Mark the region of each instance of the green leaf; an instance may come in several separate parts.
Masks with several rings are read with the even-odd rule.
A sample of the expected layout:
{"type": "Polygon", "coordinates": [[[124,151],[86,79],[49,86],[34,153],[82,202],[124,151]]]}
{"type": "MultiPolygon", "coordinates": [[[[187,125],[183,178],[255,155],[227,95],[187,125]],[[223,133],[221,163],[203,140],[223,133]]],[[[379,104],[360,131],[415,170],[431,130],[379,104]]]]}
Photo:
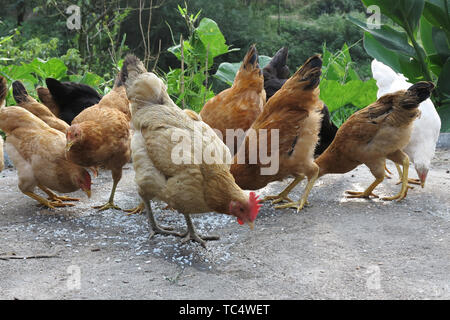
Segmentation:
{"type": "Polygon", "coordinates": [[[436,91],[437,90],[441,96],[446,96],[450,97],[450,58],[448,58],[444,66],[443,67],[441,74],[438,80],[437,87],[436,91]]]}
{"type": "Polygon", "coordinates": [[[355,24],[369,33],[383,46],[387,49],[400,53],[407,56],[415,56],[416,53],[413,47],[409,44],[407,34],[404,32],[400,32],[395,30],[388,26],[384,25],[379,29],[371,29],[367,24],[360,21],[350,16],[349,15],[348,19],[355,24]]]}
{"type": "Polygon", "coordinates": [[[207,18],[203,18],[200,22],[199,26],[196,28],[195,32],[206,48],[209,46],[209,52],[212,59],[220,55],[227,53],[229,48],[226,44],[226,41],[216,22],[212,20],[207,18]]]}
{"type": "Polygon", "coordinates": [[[419,24],[420,18],[424,9],[425,1],[423,0],[398,0],[394,1],[390,0],[362,0],[365,6],[375,5],[379,6],[382,13],[404,28],[406,30],[410,30],[414,33],[419,24]]]}
{"type": "Polygon", "coordinates": [[[232,86],[233,82],[238,70],[239,70],[241,63],[230,63],[226,62],[220,64],[217,71],[214,76],[215,77],[220,80],[226,83],[230,86],[232,86]]]}
{"type": "Polygon", "coordinates": [[[450,0],[427,0],[425,3],[425,7],[423,13],[426,19],[433,25],[439,28],[443,28],[446,32],[448,37],[450,30],[450,20],[449,15],[448,8],[450,8],[450,0]]]}
{"type": "Polygon", "coordinates": [[[358,108],[363,108],[376,101],[378,88],[374,79],[365,82],[358,80],[352,80],[342,85],[339,81],[333,80],[322,80],[320,84],[320,98],[327,106],[331,112],[335,111],[344,106],[348,105],[352,105],[358,108]]]}
{"type": "Polygon", "coordinates": [[[443,30],[436,27],[432,27],[432,40],[437,53],[440,57],[443,65],[447,60],[450,56],[450,49],[449,44],[447,40],[446,34],[443,30]]]}
{"type": "Polygon", "coordinates": [[[422,44],[423,47],[428,56],[436,53],[436,50],[434,46],[432,32],[433,27],[423,15],[420,22],[420,37],[422,44]]]}
{"type": "Polygon", "coordinates": [[[441,119],[441,132],[450,132],[450,104],[446,104],[438,108],[437,111],[441,119]]]}

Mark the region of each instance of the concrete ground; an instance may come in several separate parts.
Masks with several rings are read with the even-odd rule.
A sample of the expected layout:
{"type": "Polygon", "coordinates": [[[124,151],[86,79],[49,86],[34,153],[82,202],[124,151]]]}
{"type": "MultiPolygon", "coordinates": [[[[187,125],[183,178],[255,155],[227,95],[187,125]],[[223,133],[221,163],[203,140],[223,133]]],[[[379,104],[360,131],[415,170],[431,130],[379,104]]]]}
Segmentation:
{"type": "MultiPolygon", "coordinates": [[[[18,192],[16,171],[8,169],[0,174],[0,299],[19,299],[450,299],[450,149],[437,151],[425,189],[415,187],[403,202],[385,202],[381,200],[345,199],[344,190],[362,190],[374,181],[367,168],[361,167],[344,175],[325,176],[317,184],[309,198],[311,205],[300,213],[290,210],[273,210],[269,204],[263,206],[254,231],[239,226],[233,218],[217,214],[207,214],[193,218],[199,233],[220,234],[220,241],[209,242],[206,249],[194,243],[181,245],[179,238],[158,235],[149,241],[146,216],[130,216],[118,211],[98,212],[90,207],[107,201],[112,183],[109,172],[103,171],[93,187],[93,198],[88,200],[80,191],[72,195],[83,198],[75,207],[53,210],[39,208],[34,201],[18,192]],[[6,259],[6,257],[25,257],[45,255],[41,258],[6,259]]],[[[116,204],[129,209],[138,204],[131,166],[127,166],[117,191],[116,204]]],[[[153,207],[161,222],[181,230],[185,228],[184,218],[175,212],[163,209],[165,204],[154,202],[153,207]]],[[[397,194],[399,188],[393,179],[386,181],[375,190],[381,196],[397,194]]],[[[271,184],[258,192],[264,195],[280,192],[288,181],[271,184]]],[[[297,200],[303,190],[303,183],[290,194],[297,200]]]]}

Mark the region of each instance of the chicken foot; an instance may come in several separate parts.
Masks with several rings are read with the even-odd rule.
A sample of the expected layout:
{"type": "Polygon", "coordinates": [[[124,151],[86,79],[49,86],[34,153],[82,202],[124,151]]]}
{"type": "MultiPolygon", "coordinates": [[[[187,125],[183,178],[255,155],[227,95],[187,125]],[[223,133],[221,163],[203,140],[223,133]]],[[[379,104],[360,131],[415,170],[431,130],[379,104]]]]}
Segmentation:
{"type": "Polygon", "coordinates": [[[395,196],[382,198],[382,200],[389,201],[397,200],[400,201],[405,198],[406,198],[408,190],[412,188],[408,184],[409,159],[407,155],[405,155],[402,162],[403,168],[403,172],[401,177],[402,187],[399,193],[395,196]]]}
{"type": "Polygon", "coordinates": [[[139,205],[136,207],[132,209],[127,209],[122,211],[129,213],[127,215],[142,214],[145,208],[145,206],[144,202],[141,201],[139,205]]]}
{"type": "Polygon", "coordinates": [[[149,239],[153,238],[156,234],[168,235],[172,235],[180,237],[182,237],[185,235],[175,232],[172,227],[159,226],[157,223],[151,208],[151,205],[149,201],[142,201],[140,205],[142,204],[146,209],[147,210],[147,214],[148,222],[152,229],[150,233],[149,239]]]}
{"type": "Polygon", "coordinates": [[[185,243],[189,241],[194,241],[199,243],[203,246],[202,247],[206,248],[206,241],[218,240],[221,238],[218,236],[206,236],[198,235],[195,231],[195,229],[192,221],[189,214],[184,214],[187,226],[187,232],[182,235],[183,239],[182,238],[182,243],[185,243]]]}
{"type": "Polygon", "coordinates": [[[71,201],[80,201],[80,199],[79,198],[75,198],[63,196],[59,196],[54,193],[50,190],[44,186],[40,185],[37,186],[49,196],[48,200],[51,200],[56,202],[71,201]]]}
{"type": "Polygon", "coordinates": [[[279,195],[275,196],[267,196],[261,201],[263,202],[273,200],[271,204],[273,205],[279,203],[283,201],[287,201],[291,203],[295,202],[288,197],[288,196],[290,192],[294,189],[297,184],[301,182],[304,178],[304,175],[298,176],[300,177],[295,178],[293,182],[286,187],[279,195]]]}
{"type": "MultiPolygon", "coordinates": [[[[319,176],[319,169],[317,166],[317,170],[313,177],[308,179],[308,182],[303,195],[301,199],[299,201],[295,202],[291,202],[284,205],[280,205],[275,207],[275,209],[293,208],[298,210],[296,211],[299,212],[303,209],[304,206],[308,204],[307,200],[310,192],[319,176]]],[[[297,185],[300,182],[302,177],[298,177],[300,178],[295,179],[293,183],[297,181],[297,185]]],[[[292,183],[289,187],[287,188],[291,187],[292,183]]]]}
{"type": "Polygon", "coordinates": [[[384,179],[384,177],[380,178],[376,178],[376,179],[364,192],[350,191],[346,191],[347,195],[348,193],[350,195],[346,197],[348,198],[370,198],[370,196],[372,196],[376,198],[379,198],[379,196],[375,195],[373,192],[373,191],[384,179]]]}
{"type": "Polygon", "coordinates": [[[123,210],[122,209],[114,204],[114,197],[117,185],[120,179],[116,179],[115,180],[113,176],[113,185],[109,200],[108,201],[106,204],[98,206],[92,207],[95,209],[99,209],[99,211],[102,211],[110,209],[121,210],[123,210]]]}
{"type": "MultiPolygon", "coordinates": [[[[403,174],[399,164],[395,163],[399,176],[400,180],[396,183],[398,185],[402,183],[402,182],[401,178],[403,174]]],[[[418,185],[422,185],[421,181],[418,179],[416,179],[408,178],[408,183],[411,184],[418,185]]],[[[410,189],[412,189],[415,187],[410,186],[410,189]]]]}
{"type": "Polygon", "coordinates": [[[37,201],[42,205],[48,208],[52,209],[56,209],[56,207],[61,207],[74,206],[74,204],[68,203],[58,202],[54,201],[50,201],[44,198],[39,196],[32,192],[24,192],[24,194],[32,198],[37,201]]]}

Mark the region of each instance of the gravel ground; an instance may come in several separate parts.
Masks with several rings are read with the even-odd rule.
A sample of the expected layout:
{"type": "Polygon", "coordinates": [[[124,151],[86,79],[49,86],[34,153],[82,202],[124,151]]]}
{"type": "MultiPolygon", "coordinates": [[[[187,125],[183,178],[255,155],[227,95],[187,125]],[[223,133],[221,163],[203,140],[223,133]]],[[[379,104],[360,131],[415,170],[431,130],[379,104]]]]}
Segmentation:
{"type": "MultiPolygon", "coordinates": [[[[437,152],[425,189],[416,188],[410,191],[407,199],[401,202],[384,202],[380,200],[345,199],[344,190],[362,190],[374,181],[367,168],[361,167],[347,174],[325,176],[317,184],[309,198],[311,205],[300,213],[290,210],[275,210],[265,203],[256,222],[255,231],[239,226],[232,217],[212,213],[194,217],[194,222],[199,233],[220,234],[220,240],[209,242],[206,249],[195,243],[181,244],[179,238],[158,235],[149,241],[146,216],[129,216],[117,211],[98,212],[90,207],[107,201],[112,183],[109,172],[102,171],[93,186],[93,197],[88,200],[81,191],[72,195],[83,198],[75,207],[51,210],[41,208],[17,189],[17,174],[12,168],[0,173],[0,255],[20,256],[47,255],[43,258],[0,260],[0,298],[5,299],[450,299],[450,149],[437,152]]],[[[134,207],[139,202],[133,180],[134,172],[128,165],[116,192],[116,204],[124,208],[134,207]]],[[[154,202],[153,207],[161,223],[184,231],[185,225],[183,216],[164,208],[166,204],[154,202]]],[[[397,194],[399,187],[395,185],[397,178],[386,181],[375,190],[381,196],[397,194]]],[[[273,183],[258,192],[263,195],[279,193],[289,181],[273,183]]],[[[299,198],[303,189],[304,183],[293,191],[292,198],[299,198]]]]}

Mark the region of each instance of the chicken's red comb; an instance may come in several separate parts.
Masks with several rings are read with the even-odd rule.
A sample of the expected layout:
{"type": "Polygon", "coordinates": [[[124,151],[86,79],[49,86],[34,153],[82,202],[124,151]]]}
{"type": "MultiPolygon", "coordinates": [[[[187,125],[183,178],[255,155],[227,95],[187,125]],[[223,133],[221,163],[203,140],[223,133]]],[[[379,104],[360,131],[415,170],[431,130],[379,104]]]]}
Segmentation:
{"type": "Polygon", "coordinates": [[[255,220],[258,214],[259,210],[262,206],[260,203],[259,196],[256,196],[255,192],[250,192],[249,197],[250,216],[250,220],[253,221],[255,220]]]}

